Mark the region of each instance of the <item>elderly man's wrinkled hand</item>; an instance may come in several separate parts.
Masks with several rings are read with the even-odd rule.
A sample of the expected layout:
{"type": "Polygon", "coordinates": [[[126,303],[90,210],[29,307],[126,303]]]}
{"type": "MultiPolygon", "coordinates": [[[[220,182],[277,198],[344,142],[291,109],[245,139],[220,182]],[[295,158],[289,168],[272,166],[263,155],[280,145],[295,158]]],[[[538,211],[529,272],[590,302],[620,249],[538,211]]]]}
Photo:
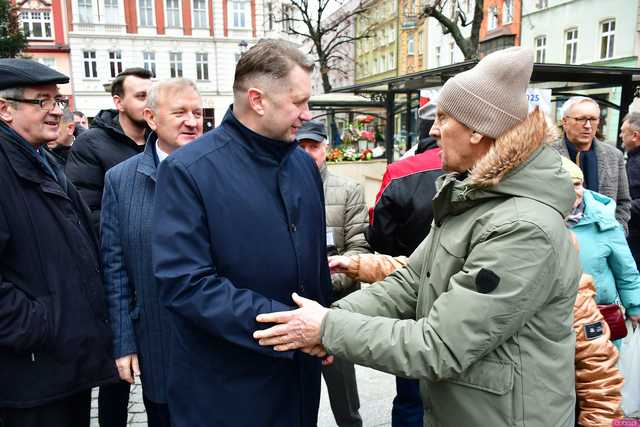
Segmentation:
{"type": "Polygon", "coordinates": [[[300,308],[291,311],[262,314],[258,315],[256,320],[261,323],[276,323],[276,325],[267,329],[255,331],[253,337],[263,346],[273,346],[275,351],[286,351],[300,349],[307,349],[310,355],[312,350],[318,353],[325,349],[320,350],[316,347],[321,344],[320,328],[323,320],[329,310],[312,300],[301,297],[295,293],[292,296],[293,300],[300,308]]]}

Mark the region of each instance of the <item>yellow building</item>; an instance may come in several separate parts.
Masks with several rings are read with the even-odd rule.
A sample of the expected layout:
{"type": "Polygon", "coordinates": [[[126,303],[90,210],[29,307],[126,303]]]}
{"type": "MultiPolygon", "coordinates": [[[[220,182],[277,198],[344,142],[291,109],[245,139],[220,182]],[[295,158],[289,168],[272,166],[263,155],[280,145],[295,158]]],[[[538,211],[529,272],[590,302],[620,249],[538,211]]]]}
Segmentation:
{"type": "Polygon", "coordinates": [[[357,40],[355,48],[356,61],[355,80],[358,84],[390,77],[396,77],[398,73],[398,39],[399,17],[398,0],[368,0],[362,5],[368,10],[356,19],[356,34],[360,36],[367,34],[368,37],[357,40]]]}
{"type": "Polygon", "coordinates": [[[427,20],[422,13],[423,1],[419,0],[400,0],[399,29],[399,34],[398,75],[404,75],[427,69],[426,52],[426,36],[427,38],[426,24],[427,20]]]}

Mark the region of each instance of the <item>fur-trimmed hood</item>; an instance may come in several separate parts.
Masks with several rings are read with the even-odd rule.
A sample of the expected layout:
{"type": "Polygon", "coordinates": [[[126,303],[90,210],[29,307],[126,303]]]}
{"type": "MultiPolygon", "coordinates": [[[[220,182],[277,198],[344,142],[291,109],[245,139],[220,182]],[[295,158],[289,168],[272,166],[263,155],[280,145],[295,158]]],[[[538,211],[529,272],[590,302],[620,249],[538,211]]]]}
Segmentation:
{"type": "Polygon", "coordinates": [[[434,199],[434,209],[440,208],[439,216],[459,213],[466,210],[487,198],[522,197],[530,198],[550,206],[565,216],[570,212],[576,196],[568,173],[562,168],[559,154],[548,145],[557,138],[557,133],[553,125],[538,108],[528,115],[524,121],[497,139],[489,151],[470,171],[467,177],[461,181],[458,173],[451,173],[440,178],[437,183],[438,193],[434,199]]]}

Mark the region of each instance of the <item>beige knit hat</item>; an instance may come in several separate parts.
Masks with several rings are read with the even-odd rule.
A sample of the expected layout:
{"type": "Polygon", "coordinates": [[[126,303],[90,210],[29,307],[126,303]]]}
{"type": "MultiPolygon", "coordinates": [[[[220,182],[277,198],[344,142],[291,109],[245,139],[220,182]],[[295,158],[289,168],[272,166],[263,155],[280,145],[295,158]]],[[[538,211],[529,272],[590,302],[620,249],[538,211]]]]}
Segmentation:
{"type": "Polygon", "coordinates": [[[534,53],[532,49],[519,47],[513,47],[503,50],[497,51],[486,56],[473,68],[457,75],[447,81],[440,92],[438,106],[457,120],[478,133],[495,139],[525,119],[528,113],[528,105],[526,90],[532,73],[534,53]]]}

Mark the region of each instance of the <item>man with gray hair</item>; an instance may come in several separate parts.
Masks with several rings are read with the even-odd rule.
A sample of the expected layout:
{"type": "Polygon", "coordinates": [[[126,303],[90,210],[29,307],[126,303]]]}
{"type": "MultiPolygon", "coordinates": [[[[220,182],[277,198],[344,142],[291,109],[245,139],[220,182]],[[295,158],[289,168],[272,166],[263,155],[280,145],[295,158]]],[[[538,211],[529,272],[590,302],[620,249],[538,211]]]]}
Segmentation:
{"type": "Polygon", "coordinates": [[[260,344],[282,352],[298,348],[321,356],[325,353],[400,376],[419,379],[424,408],[424,426],[483,426],[574,427],[575,393],[573,311],[581,267],[563,218],[571,211],[575,196],[568,173],[562,170],[560,156],[543,141],[548,125],[543,112],[537,109],[528,114],[526,91],[533,68],[533,50],[515,47],[488,54],[475,67],[448,80],[443,86],[431,135],[438,140],[444,170],[450,172],[438,179],[433,205],[434,220],[429,235],[412,254],[407,265],[376,284],[345,297],[330,310],[306,298],[294,295],[298,310],[258,315],[261,323],[280,323],[254,333],[260,344]]]}
{"type": "Polygon", "coordinates": [[[258,314],[292,308],[291,293],[295,291],[328,305],[331,289],[326,254],[326,236],[322,180],[315,163],[295,142],[296,131],[309,119],[310,75],[314,63],[288,41],[262,40],[241,57],[236,67],[234,85],[234,102],[219,126],[166,159],[159,168],[154,212],[152,242],[154,271],[164,305],[168,308],[172,330],[170,345],[171,362],[168,368],[168,403],[173,427],[217,426],[316,427],[320,394],[320,360],[299,352],[278,352],[259,346],[252,337],[258,314]]]}
{"type": "Polygon", "coordinates": [[[92,229],[89,211],[75,187],[68,181],[64,172],[44,146],[58,137],[60,119],[69,99],[60,94],[58,85],[68,83],[68,77],[33,60],[0,58],[0,69],[0,215],[0,425],[4,427],[34,427],[49,426],[86,427],[90,424],[91,388],[114,381],[117,377],[111,353],[111,333],[108,323],[97,241],[92,229]]]}
{"type": "Polygon", "coordinates": [[[640,112],[631,112],[624,117],[621,129],[620,136],[628,156],[626,166],[626,171],[628,176],[631,201],[631,218],[629,222],[629,226],[628,243],[638,268],[640,268],[640,112]]]}
{"type": "Polygon", "coordinates": [[[107,172],[102,200],[101,223],[101,248],[103,263],[103,273],[110,318],[114,336],[114,357],[120,378],[130,384],[134,384],[134,377],[142,372],[143,399],[147,413],[149,427],[166,427],[170,426],[166,392],[166,377],[168,360],[170,324],[168,314],[160,302],[158,288],[152,269],[150,240],[157,168],[172,152],[203,134],[203,112],[201,98],[194,83],[188,79],[177,78],[153,84],[149,91],[143,115],[152,132],[149,136],[143,152],[117,165],[107,172]]]}
{"type": "Polygon", "coordinates": [[[631,201],[624,162],[623,153],[614,146],[597,139],[596,134],[600,120],[600,107],[592,98],[580,96],[568,98],[563,106],[562,115],[562,125],[564,132],[564,138],[554,143],[553,147],[562,155],[567,157],[579,166],[583,172],[585,188],[605,195],[613,199],[616,203],[616,210],[615,215],[618,222],[623,225],[626,235],[628,231],[628,222],[630,218],[631,201]]]}
{"type": "Polygon", "coordinates": [[[47,144],[47,148],[51,153],[59,164],[64,168],[72,145],[75,140],[75,132],[76,124],[74,121],[74,114],[66,107],[60,120],[59,130],[57,139],[47,144]]]}

